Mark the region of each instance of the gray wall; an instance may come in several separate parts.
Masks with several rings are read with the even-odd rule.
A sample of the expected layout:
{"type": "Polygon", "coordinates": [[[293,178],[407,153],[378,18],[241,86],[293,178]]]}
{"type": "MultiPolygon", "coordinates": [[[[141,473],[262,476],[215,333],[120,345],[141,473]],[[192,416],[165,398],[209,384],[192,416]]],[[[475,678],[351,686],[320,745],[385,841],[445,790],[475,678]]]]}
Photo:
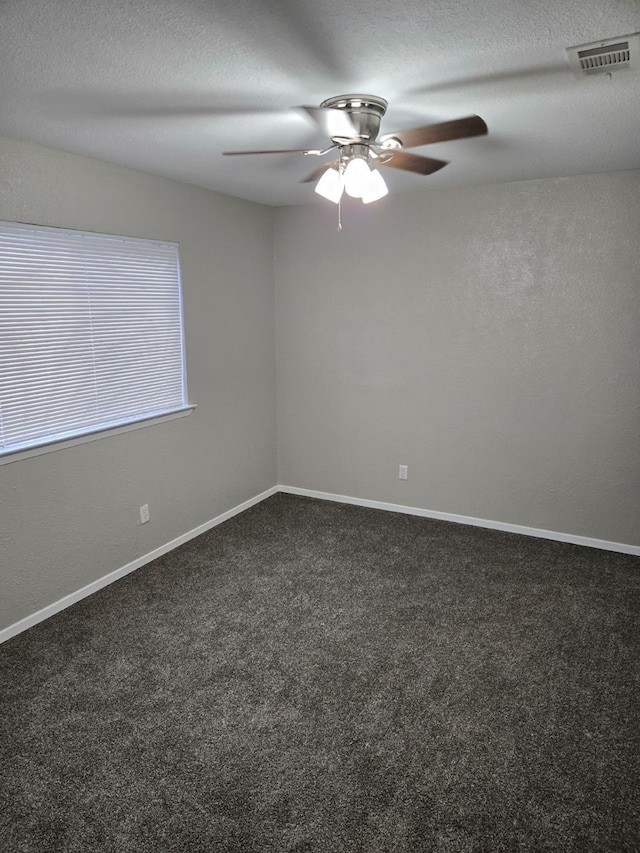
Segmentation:
{"type": "Polygon", "coordinates": [[[343,212],[344,231],[338,233],[333,205],[278,209],[275,226],[278,363],[279,483],[630,544],[640,545],[640,255],[638,248],[640,213],[640,171],[391,196],[369,208],[350,204],[343,212]],[[409,465],[409,480],[397,480],[398,463],[409,465]]]}
{"type": "Polygon", "coordinates": [[[199,405],[193,414],[183,418],[0,466],[0,628],[6,627],[265,490],[276,483],[275,371],[272,212],[269,208],[99,162],[0,137],[0,218],[179,242],[182,268],[188,377],[191,401],[199,405]],[[140,527],[138,509],[142,503],[150,504],[151,522],[140,527]]]}

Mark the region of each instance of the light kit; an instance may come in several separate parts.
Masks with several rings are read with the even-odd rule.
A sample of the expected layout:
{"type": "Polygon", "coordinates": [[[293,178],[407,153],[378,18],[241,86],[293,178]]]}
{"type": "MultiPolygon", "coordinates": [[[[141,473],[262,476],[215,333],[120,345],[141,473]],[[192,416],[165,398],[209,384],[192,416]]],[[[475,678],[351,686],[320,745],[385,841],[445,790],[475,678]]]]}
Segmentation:
{"type": "Polygon", "coordinates": [[[334,203],[339,203],[343,192],[355,199],[361,199],[364,204],[368,204],[381,198],[388,194],[388,188],[379,170],[371,167],[368,152],[354,149],[366,149],[363,145],[350,145],[342,152],[338,163],[327,168],[320,178],[315,188],[315,192],[334,203]]]}

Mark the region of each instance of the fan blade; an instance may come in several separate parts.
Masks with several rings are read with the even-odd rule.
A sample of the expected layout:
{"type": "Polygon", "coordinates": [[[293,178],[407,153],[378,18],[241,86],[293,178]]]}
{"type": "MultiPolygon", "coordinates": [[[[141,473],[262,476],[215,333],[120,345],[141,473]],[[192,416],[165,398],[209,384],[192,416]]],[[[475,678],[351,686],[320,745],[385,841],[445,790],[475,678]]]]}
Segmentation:
{"type": "Polygon", "coordinates": [[[390,160],[386,161],[379,160],[379,165],[383,166],[396,168],[417,173],[424,175],[429,175],[446,166],[448,161],[443,161],[414,154],[397,151],[390,160]]]}
{"type": "Polygon", "coordinates": [[[486,134],[488,131],[487,126],[483,119],[475,115],[468,117],[432,125],[402,130],[382,136],[380,142],[383,146],[386,140],[398,140],[404,148],[412,148],[428,144],[465,138],[486,134]]]}
{"type": "Polygon", "coordinates": [[[226,151],[222,152],[223,155],[228,156],[244,155],[265,154],[301,153],[316,153],[317,149],[275,149],[271,150],[252,150],[230,151],[226,151]]]}
{"type": "Polygon", "coordinates": [[[346,111],[339,109],[326,108],[307,106],[301,106],[300,109],[305,111],[324,133],[331,138],[335,137],[347,139],[358,139],[359,135],[350,117],[346,111]]]}
{"type": "Polygon", "coordinates": [[[82,91],[75,89],[49,89],[38,96],[40,108],[48,116],[56,119],[109,120],[122,118],[146,120],[163,119],[223,119],[238,116],[271,116],[275,122],[280,116],[284,119],[290,115],[290,110],[277,106],[274,100],[258,103],[254,100],[248,101],[244,94],[232,91],[216,96],[210,92],[189,94],[179,91],[126,93],[122,92],[105,92],[83,87],[82,91]]]}
{"type": "Polygon", "coordinates": [[[324,163],[300,181],[302,183],[310,182],[314,181],[322,176],[328,169],[337,165],[339,161],[336,158],[336,160],[324,163]]]}

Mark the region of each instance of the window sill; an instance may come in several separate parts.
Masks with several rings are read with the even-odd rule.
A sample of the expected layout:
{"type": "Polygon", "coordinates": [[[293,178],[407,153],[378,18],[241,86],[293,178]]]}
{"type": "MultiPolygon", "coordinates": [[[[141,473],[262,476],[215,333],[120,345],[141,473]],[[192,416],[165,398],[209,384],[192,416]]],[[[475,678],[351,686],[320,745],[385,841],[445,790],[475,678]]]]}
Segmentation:
{"type": "Polygon", "coordinates": [[[15,462],[19,460],[36,456],[73,446],[101,439],[165,422],[189,415],[197,406],[189,405],[180,409],[150,418],[129,423],[48,443],[13,451],[0,456],[0,466],[15,462]]]}

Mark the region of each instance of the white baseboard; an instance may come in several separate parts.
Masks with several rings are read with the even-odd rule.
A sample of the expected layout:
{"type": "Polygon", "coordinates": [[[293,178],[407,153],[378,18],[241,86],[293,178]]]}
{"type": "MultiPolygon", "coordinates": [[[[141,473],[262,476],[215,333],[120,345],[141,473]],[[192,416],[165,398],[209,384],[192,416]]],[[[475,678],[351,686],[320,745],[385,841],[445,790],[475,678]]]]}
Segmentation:
{"type": "Polygon", "coordinates": [[[283,485],[277,485],[261,493],[129,563],[49,605],[0,631],[0,644],[77,602],[179,546],[279,492],[425,517],[509,532],[632,555],[640,556],[640,546],[636,546],[518,525],[389,503],[283,485]]]}
{"type": "Polygon", "coordinates": [[[640,546],[636,546],[614,542],[507,523],[401,505],[305,489],[280,484],[276,490],[285,493],[379,509],[481,527],[574,544],[632,555],[640,556],[640,546]]]}
{"type": "Polygon", "coordinates": [[[0,644],[31,627],[103,588],[188,541],[220,524],[271,496],[278,491],[279,487],[275,486],[253,497],[231,509],[129,563],[49,605],[0,631],[0,644]]]}

